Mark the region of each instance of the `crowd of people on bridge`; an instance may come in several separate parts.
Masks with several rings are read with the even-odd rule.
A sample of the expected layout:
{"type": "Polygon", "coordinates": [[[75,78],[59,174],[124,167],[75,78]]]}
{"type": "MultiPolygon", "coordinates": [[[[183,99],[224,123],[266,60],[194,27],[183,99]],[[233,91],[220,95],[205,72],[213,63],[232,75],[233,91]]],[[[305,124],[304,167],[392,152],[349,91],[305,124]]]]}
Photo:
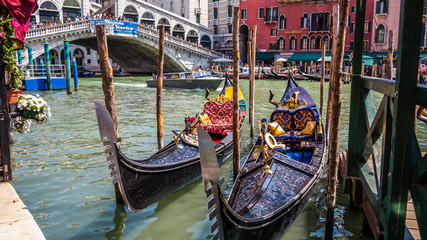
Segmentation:
{"type": "MultiPolygon", "coordinates": [[[[71,23],[93,19],[102,19],[117,20],[122,21],[137,22],[137,18],[126,18],[125,16],[121,16],[117,17],[111,14],[99,13],[101,14],[88,14],[84,16],[78,16],[73,19],[69,18],[68,17],[65,23],[71,23]]],[[[31,24],[30,28],[28,29],[35,29],[54,26],[65,24],[62,20],[58,20],[57,17],[52,16],[50,21],[44,21],[36,23],[31,24]]],[[[157,29],[154,24],[149,24],[140,22],[142,23],[139,24],[146,28],[150,29],[157,30],[157,29]]],[[[182,40],[186,40],[186,41],[199,46],[200,47],[205,47],[201,45],[187,39],[178,36],[176,36],[182,40]]],[[[171,35],[170,33],[166,31],[165,34],[167,35],[171,35]]]]}

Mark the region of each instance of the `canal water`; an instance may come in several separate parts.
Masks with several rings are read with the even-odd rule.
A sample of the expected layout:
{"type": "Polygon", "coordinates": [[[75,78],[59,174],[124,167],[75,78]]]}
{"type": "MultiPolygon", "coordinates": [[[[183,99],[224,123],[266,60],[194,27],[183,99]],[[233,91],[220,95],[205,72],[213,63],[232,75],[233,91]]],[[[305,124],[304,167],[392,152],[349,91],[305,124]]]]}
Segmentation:
{"type": "MultiPolygon", "coordinates": [[[[40,94],[51,106],[52,118],[44,125],[32,124],[30,133],[22,134],[15,134],[12,155],[14,180],[13,185],[41,228],[47,239],[147,239],[202,240],[211,238],[207,204],[201,180],[150,206],[138,213],[132,213],[124,206],[115,202],[114,189],[109,177],[109,171],[100,139],[93,104],[94,100],[104,103],[101,78],[80,79],[80,90],[72,95],[67,95],[65,91],[41,92],[29,92],[33,94],[40,94]]],[[[157,151],[155,104],[156,89],[146,87],[145,77],[130,78],[115,78],[115,93],[119,128],[124,153],[133,158],[142,159],[157,151]]],[[[325,211],[326,175],[325,173],[307,206],[281,239],[322,239],[325,211]]],[[[164,90],[164,100],[165,143],[172,140],[172,129],[183,129],[186,112],[193,115],[201,111],[204,102],[204,91],[164,90]]],[[[363,216],[361,211],[348,208],[348,196],[339,188],[336,212],[336,239],[373,239],[362,231],[363,216]]],[[[285,88],[285,82],[276,80],[256,80],[256,98],[255,119],[268,117],[275,106],[268,103],[269,89],[275,92],[275,100],[279,100],[285,88]]],[[[343,85],[342,117],[340,146],[342,151],[347,145],[350,85],[343,85]]],[[[227,179],[223,189],[227,194],[231,186],[232,161],[228,160],[221,168],[220,173],[227,179]]],[[[243,162],[252,144],[248,123],[245,127],[241,145],[243,162]]],[[[319,102],[319,82],[300,81],[299,84],[309,91],[315,101],[319,102]]],[[[425,139],[421,144],[422,151],[427,151],[427,128],[420,123],[418,129],[419,139],[425,139]]],[[[248,95],[248,80],[241,80],[240,85],[244,95],[248,95]]],[[[376,96],[378,106],[381,96],[376,96]]],[[[212,90],[211,96],[218,94],[212,90]]]]}

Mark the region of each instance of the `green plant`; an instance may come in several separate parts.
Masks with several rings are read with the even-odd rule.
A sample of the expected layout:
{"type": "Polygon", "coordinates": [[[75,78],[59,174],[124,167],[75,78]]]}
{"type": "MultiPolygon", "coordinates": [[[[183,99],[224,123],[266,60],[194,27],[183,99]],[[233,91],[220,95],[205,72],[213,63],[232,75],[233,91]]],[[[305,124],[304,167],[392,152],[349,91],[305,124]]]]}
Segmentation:
{"type": "Polygon", "coordinates": [[[16,21],[9,13],[6,8],[2,7],[0,13],[0,39],[4,55],[4,67],[6,78],[6,85],[9,90],[13,90],[17,89],[21,86],[22,82],[23,76],[22,72],[17,63],[14,51],[19,47],[11,40],[15,38],[14,28],[18,25],[16,21]]]}

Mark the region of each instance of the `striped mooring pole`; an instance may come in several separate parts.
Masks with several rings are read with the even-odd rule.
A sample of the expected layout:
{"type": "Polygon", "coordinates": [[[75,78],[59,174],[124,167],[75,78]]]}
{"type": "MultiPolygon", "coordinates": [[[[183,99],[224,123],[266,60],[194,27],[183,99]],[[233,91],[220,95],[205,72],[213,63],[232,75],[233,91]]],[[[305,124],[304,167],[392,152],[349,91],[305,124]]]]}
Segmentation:
{"type": "Polygon", "coordinates": [[[74,56],[72,58],[73,75],[74,79],[74,83],[75,91],[78,91],[79,88],[78,83],[78,74],[76,60],[74,56]]]}
{"type": "Polygon", "coordinates": [[[33,61],[32,48],[32,47],[29,47],[28,50],[29,62],[28,67],[29,65],[30,73],[31,77],[34,77],[33,61]]]}
{"type": "Polygon", "coordinates": [[[49,52],[49,45],[47,41],[47,39],[45,39],[44,46],[46,67],[47,83],[47,88],[48,90],[52,90],[51,73],[50,57],[49,52]]]}
{"type": "Polygon", "coordinates": [[[41,58],[40,61],[40,68],[41,76],[43,77],[47,76],[45,74],[45,66],[43,58],[41,58]]]}
{"type": "Polygon", "coordinates": [[[22,63],[22,54],[21,50],[16,51],[18,52],[18,64],[21,65],[22,63]]]}
{"type": "Polygon", "coordinates": [[[65,34],[64,43],[64,52],[65,64],[66,76],[66,80],[67,94],[72,94],[71,89],[71,67],[70,56],[69,45],[69,41],[66,35],[65,34]]]}

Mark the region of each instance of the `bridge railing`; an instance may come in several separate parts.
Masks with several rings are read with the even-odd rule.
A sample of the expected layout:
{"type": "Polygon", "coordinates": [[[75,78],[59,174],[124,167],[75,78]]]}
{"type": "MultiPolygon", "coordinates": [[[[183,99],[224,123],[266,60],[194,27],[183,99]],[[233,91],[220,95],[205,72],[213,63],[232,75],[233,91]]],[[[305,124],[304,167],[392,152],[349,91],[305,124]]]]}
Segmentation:
{"type": "Polygon", "coordinates": [[[62,24],[45,27],[33,29],[30,29],[26,34],[26,38],[31,38],[43,36],[49,34],[70,31],[70,30],[86,28],[90,27],[90,23],[89,20],[82,20],[84,21],[80,21],[62,24]]]}
{"type": "MultiPolygon", "coordinates": [[[[166,34],[165,37],[165,41],[168,41],[173,43],[177,45],[184,45],[187,47],[198,51],[207,53],[212,55],[216,55],[220,54],[210,49],[204,47],[192,42],[184,40],[184,39],[176,37],[166,34]]],[[[152,35],[153,36],[158,36],[158,31],[154,29],[146,27],[140,24],[138,24],[138,31],[141,32],[152,35]]]]}
{"type": "MultiPolygon", "coordinates": [[[[32,65],[20,65],[20,67],[23,73],[23,76],[27,79],[37,77],[35,78],[46,77],[46,70],[45,66],[36,65],[30,66],[32,65]]],[[[65,65],[63,64],[54,64],[52,65],[51,66],[51,77],[58,77],[65,78],[66,74],[65,69],[65,65]]]]}
{"type": "MultiPolygon", "coordinates": [[[[26,34],[26,38],[30,39],[32,38],[45,36],[51,34],[62,32],[66,32],[72,30],[86,28],[90,28],[90,20],[84,20],[80,21],[62,24],[51,26],[34,29],[30,29],[26,34]]],[[[177,45],[181,45],[196,51],[203,52],[210,55],[218,55],[218,53],[210,49],[204,47],[192,42],[187,41],[183,39],[169,35],[167,35],[165,40],[173,43],[177,45]]],[[[142,25],[138,23],[138,31],[153,36],[158,36],[158,31],[155,29],[149,28],[142,25]]]]}

